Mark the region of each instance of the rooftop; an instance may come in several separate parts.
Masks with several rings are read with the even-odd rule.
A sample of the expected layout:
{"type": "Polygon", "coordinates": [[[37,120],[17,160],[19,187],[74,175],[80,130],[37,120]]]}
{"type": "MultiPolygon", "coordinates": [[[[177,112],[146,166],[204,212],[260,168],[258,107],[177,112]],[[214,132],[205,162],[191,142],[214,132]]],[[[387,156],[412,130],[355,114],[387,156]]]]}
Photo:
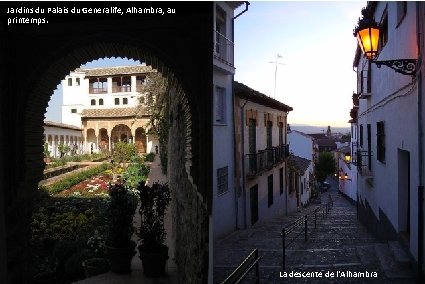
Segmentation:
{"type": "Polygon", "coordinates": [[[73,125],[64,124],[59,122],[48,121],[44,121],[44,126],[56,127],[65,129],[80,130],[81,130],[81,128],[73,125]]]}
{"type": "Polygon", "coordinates": [[[290,155],[289,160],[289,165],[295,168],[295,169],[298,173],[302,175],[305,173],[309,166],[311,162],[310,160],[298,156],[292,155],[290,155]]]}
{"type": "Polygon", "coordinates": [[[97,68],[89,68],[87,69],[83,68],[79,68],[75,69],[75,72],[84,72],[87,78],[88,77],[110,76],[112,75],[123,75],[138,74],[136,73],[142,74],[146,73],[155,72],[155,71],[151,66],[141,65],[136,65],[132,66],[119,66],[115,67],[97,68]]]}
{"type": "Polygon", "coordinates": [[[140,116],[146,114],[145,112],[141,111],[140,110],[138,114],[137,112],[137,108],[135,107],[131,107],[127,108],[113,108],[91,109],[84,109],[81,114],[82,118],[103,118],[122,117],[127,117],[140,116]]]}
{"type": "Polygon", "coordinates": [[[234,85],[235,95],[241,98],[243,98],[259,104],[273,108],[282,111],[288,112],[293,110],[293,108],[281,102],[267,96],[243,84],[236,81],[235,80],[234,85]]]}

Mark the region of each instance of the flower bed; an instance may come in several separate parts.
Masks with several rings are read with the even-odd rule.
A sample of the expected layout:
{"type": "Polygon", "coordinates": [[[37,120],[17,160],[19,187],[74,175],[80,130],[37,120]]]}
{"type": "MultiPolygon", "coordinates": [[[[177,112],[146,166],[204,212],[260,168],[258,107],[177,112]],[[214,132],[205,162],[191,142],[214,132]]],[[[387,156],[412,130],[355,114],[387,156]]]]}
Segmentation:
{"type": "Polygon", "coordinates": [[[108,186],[109,182],[112,182],[112,177],[105,173],[103,173],[83,181],[73,186],[68,189],[64,190],[54,196],[61,197],[108,197],[108,186]]]}

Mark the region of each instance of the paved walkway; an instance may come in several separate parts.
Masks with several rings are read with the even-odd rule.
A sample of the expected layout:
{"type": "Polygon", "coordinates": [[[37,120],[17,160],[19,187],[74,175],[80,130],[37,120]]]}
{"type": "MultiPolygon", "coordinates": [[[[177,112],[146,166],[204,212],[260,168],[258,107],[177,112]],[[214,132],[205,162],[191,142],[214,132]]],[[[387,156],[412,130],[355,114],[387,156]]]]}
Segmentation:
{"type": "MultiPolygon", "coordinates": [[[[167,275],[160,278],[146,278],[143,273],[142,263],[139,257],[139,253],[137,252],[132,261],[132,272],[129,274],[117,274],[110,272],[86,279],[74,283],[83,284],[96,284],[100,283],[105,284],[148,284],[162,284],[177,283],[177,268],[174,259],[174,242],[172,238],[172,219],[169,211],[166,213],[165,226],[167,234],[166,244],[169,248],[169,259],[167,263],[166,271],[167,275]]],[[[167,177],[162,174],[160,166],[159,155],[156,155],[154,161],[150,165],[150,170],[147,182],[148,185],[152,185],[153,182],[158,181],[162,183],[167,182],[167,177]]],[[[140,227],[140,216],[137,209],[134,220],[136,229],[140,227]]],[[[138,243],[138,239],[135,234],[132,239],[138,243]]]]}
{"type": "MultiPolygon", "coordinates": [[[[334,185],[334,190],[322,194],[321,198],[323,203],[330,194],[334,201],[334,205],[327,217],[319,219],[316,230],[313,225],[309,225],[308,241],[304,242],[304,233],[286,249],[286,269],[282,270],[282,240],[280,233],[283,226],[313,210],[317,205],[313,204],[290,216],[277,218],[270,221],[256,224],[253,228],[233,232],[232,234],[214,243],[214,283],[220,283],[253,249],[258,248],[260,257],[260,283],[395,283],[415,283],[411,273],[403,271],[399,273],[391,274],[384,271],[377,256],[377,251],[383,247],[388,249],[388,244],[380,244],[356,218],[356,207],[351,204],[343,197],[337,193],[334,185]],[[299,274],[290,276],[291,272],[309,272],[312,274],[299,274]],[[363,275],[354,273],[365,273],[363,275]]],[[[246,283],[251,283],[253,274],[251,271],[246,283]]]]}

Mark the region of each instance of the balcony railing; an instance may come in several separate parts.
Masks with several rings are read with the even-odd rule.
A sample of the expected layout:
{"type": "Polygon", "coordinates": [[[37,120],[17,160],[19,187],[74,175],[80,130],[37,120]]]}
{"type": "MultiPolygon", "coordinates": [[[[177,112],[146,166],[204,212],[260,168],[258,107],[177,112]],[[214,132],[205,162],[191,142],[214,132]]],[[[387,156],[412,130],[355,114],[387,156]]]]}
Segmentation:
{"type": "Polygon", "coordinates": [[[357,164],[358,172],[363,176],[372,176],[372,172],[371,163],[372,153],[368,151],[358,149],[357,152],[357,164]]]}
{"type": "Polygon", "coordinates": [[[113,86],[112,89],[112,93],[127,92],[131,92],[131,86],[113,86]]]}
{"type": "Polygon", "coordinates": [[[275,166],[283,162],[289,155],[289,144],[279,146],[265,149],[252,154],[246,154],[247,164],[248,168],[247,175],[249,177],[253,177],[257,175],[261,175],[265,171],[272,169],[275,166]]]}
{"type": "Polygon", "coordinates": [[[89,88],[89,94],[100,94],[107,93],[107,89],[105,88],[89,88]]]}
{"type": "Polygon", "coordinates": [[[217,59],[228,65],[233,67],[234,65],[234,43],[228,39],[223,35],[217,31],[215,31],[215,38],[214,57],[217,59]]]}

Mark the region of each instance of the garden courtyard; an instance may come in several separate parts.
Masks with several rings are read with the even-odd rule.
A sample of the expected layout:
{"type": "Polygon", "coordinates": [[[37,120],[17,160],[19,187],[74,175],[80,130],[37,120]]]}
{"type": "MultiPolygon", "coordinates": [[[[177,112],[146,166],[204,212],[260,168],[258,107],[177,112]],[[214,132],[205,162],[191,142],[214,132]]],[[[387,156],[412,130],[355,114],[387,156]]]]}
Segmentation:
{"type": "Polygon", "coordinates": [[[52,166],[46,166],[45,178],[39,185],[40,194],[35,206],[31,225],[33,254],[32,264],[34,283],[137,283],[177,283],[177,270],[174,260],[174,246],[170,213],[171,207],[167,208],[163,222],[165,230],[164,244],[168,246],[168,258],[165,269],[165,275],[152,278],[144,276],[144,271],[137,247],[140,243],[141,219],[139,212],[141,202],[138,196],[137,185],[142,183],[152,187],[155,183],[166,184],[167,180],[166,176],[162,173],[159,155],[151,155],[140,157],[135,157],[119,162],[99,156],[93,157],[85,157],[87,161],[71,161],[52,166]],[[111,216],[107,212],[110,208],[109,185],[122,181],[129,190],[130,196],[129,203],[134,203],[132,219],[133,227],[129,230],[132,240],[137,244],[131,262],[131,270],[124,273],[105,272],[95,276],[87,275],[82,264],[85,260],[96,257],[105,258],[105,248],[111,216]]]}

